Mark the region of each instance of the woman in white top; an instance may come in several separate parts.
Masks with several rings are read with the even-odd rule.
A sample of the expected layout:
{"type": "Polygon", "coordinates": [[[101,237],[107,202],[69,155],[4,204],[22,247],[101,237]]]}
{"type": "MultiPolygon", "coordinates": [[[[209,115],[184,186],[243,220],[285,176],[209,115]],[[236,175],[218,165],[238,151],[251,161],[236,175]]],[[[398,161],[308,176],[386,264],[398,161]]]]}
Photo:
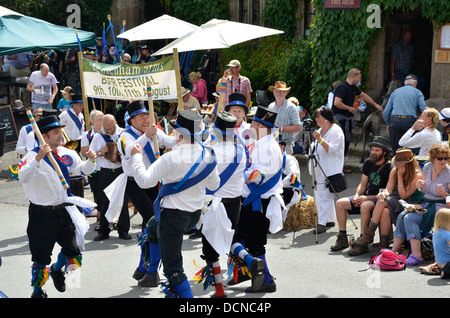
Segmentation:
{"type": "Polygon", "coordinates": [[[322,105],[314,114],[316,122],[320,129],[314,131],[313,134],[315,140],[311,146],[311,151],[315,157],[316,161],[312,160],[310,164],[310,173],[312,173],[311,168],[314,168],[315,177],[317,182],[317,186],[314,194],[318,215],[318,219],[317,234],[325,233],[327,227],[333,227],[336,219],[335,213],[334,194],[326,186],[326,176],[331,176],[343,172],[344,158],[344,136],[341,128],[335,122],[332,110],[322,105]]]}
{"type": "Polygon", "coordinates": [[[420,117],[406,133],[402,137],[399,141],[399,146],[406,147],[412,149],[416,148],[420,148],[419,156],[428,156],[430,148],[435,144],[441,142],[441,137],[440,133],[436,128],[439,121],[439,112],[434,108],[427,107],[422,113],[420,117]]]}

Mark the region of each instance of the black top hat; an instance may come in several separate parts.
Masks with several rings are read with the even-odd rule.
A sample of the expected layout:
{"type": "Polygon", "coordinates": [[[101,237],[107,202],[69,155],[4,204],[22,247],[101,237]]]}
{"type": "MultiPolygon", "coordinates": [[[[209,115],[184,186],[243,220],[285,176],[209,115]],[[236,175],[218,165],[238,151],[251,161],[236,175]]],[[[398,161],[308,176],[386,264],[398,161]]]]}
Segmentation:
{"type": "Polygon", "coordinates": [[[44,108],[42,112],[42,117],[47,117],[52,115],[56,116],[58,112],[57,110],[52,108],[53,109],[46,109],[44,108]]]}
{"type": "Polygon", "coordinates": [[[390,140],[382,136],[374,136],[374,138],[372,142],[368,143],[368,146],[371,147],[378,147],[384,149],[389,153],[391,152],[390,144],[390,140]]]}
{"type": "Polygon", "coordinates": [[[233,93],[229,95],[229,104],[225,106],[225,111],[229,111],[230,107],[233,106],[239,106],[243,107],[244,110],[246,115],[248,114],[249,110],[246,104],[246,96],[240,93],[233,93]]]}
{"type": "Polygon", "coordinates": [[[36,122],[41,133],[46,133],[53,129],[58,128],[62,128],[66,125],[62,125],[59,121],[58,117],[55,115],[51,115],[46,117],[45,117],[36,122]]]}
{"type": "Polygon", "coordinates": [[[177,117],[176,122],[169,122],[174,129],[178,129],[178,131],[184,135],[186,135],[189,133],[190,136],[192,136],[191,141],[195,140],[192,135],[201,131],[200,125],[203,118],[197,114],[199,113],[188,110],[180,110],[177,117]]]}
{"type": "Polygon", "coordinates": [[[276,118],[278,113],[268,109],[267,107],[259,106],[258,107],[255,114],[253,118],[253,120],[270,128],[273,128],[275,123],[276,118]]]}
{"type": "Polygon", "coordinates": [[[220,131],[222,135],[234,134],[234,130],[237,120],[237,118],[233,115],[225,111],[220,111],[219,113],[218,111],[214,124],[214,129],[218,130],[220,131]]]}
{"type": "Polygon", "coordinates": [[[143,101],[139,100],[138,101],[134,101],[130,103],[127,105],[127,109],[129,116],[128,124],[131,125],[131,119],[138,115],[142,113],[148,113],[148,111],[145,106],[143,101]]]}
{"type": "Polygon", "coordinates": [[[72,94],[72,99],[70,103],[72,104],[75,103],[83,103],[83,96],[79,94],[74,94],[73,96],[72,94]]]}

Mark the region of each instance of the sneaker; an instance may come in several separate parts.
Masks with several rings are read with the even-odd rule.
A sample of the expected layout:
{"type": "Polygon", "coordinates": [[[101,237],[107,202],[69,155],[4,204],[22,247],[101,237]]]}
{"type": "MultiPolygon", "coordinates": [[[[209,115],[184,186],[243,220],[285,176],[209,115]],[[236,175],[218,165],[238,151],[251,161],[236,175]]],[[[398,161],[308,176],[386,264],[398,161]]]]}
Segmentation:
{"type": "Polygon", "coordinates": [[[331,246],[331,251],[338,251],[346,248],[349,247],[349,244],[347,235],[342,233],[338,233],[337,238],[335,245],[331,246]]]}
{"type": "Polygon", "coordinates": [[[153,272],[150,274],[147,273],[149,272],[145,272],[145,274],[143,278],[138,281],[138,286],[145,287],[156,287],[160,284],[160,280],[158,272],[153,272]]]}
{"type": "Polygon", "coordinates": [[[50,275],[53,281],[55,288],[60,292],[65,292],[66,288],[65,281],[65,275],[63,271],[61,270],[55,270],[54,267],[54,263],[51,267],[50,271],[50,275]]]}

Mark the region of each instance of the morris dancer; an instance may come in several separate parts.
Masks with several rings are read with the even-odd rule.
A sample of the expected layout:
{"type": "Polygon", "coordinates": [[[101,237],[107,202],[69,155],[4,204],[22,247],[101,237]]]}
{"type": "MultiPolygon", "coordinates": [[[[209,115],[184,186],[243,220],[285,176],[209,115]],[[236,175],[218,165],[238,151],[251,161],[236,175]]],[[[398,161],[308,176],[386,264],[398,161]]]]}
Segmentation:
{"type": "Polygon", "coordinates": [[[83,162],[76,152],[60,146],[62,141],[61,125],[55,115],[40,119],[37,123],[45,143],[29,152],[23,159],[21,168],[19,172],[19,179],[23,186],[26,197],[30,199],[29,212],[29,219],[27,231],[32,259],[32,279],[31,283],[34,288],[31,298],[46,298],[47,294],[42,288],[50,274],[56,289],[61,292],[65,291],[65,278],[62,269],[66,265],[66,272],[80,267],[82,258],[79,246],[84,249],[84,235],[89,228],[87,221],[74,204],[85,207],[94,207],[91,201],[72,196],[70,188],[66,191],[62,186],[60,179],[46,155],[52,153],[66,180],[69,180],[69,172],[77,175],[81,173],[88,174],[94,171],[96,154],[91,151],[87,152],[88,160],[83,162]],[[59,244],[62,248],[55,263],[49,268],[47,267],[51,262],[52,251],[55,243],[59,244]]]}
{"type": "MultiPolygon", "coordinates": [[[[156,161],[156,155],[160,151],[154,147],[152,139],[156,133],[159,145],[171,148],[175,145],[175,138],[167,135],[155,125],[151,125],[149,113],[142,101],[135,101],[127,105],[129,115],[128,124],[131,126],[123,132],[117,143],[118,148],[121,158],[123,173],[118,177],[104,190],[106,195],[110,202],[105,217],[110,222],[117,222],[119,217],[124,200],[129,199],[143,218],[142,229],[144,230],[149,220],[154,214],[153,203],[158,194],[158,189],[157,185],[146,189],[139,187],[135,180],[136,176],[133,171],[132,165],[131,150],[135,144],[139,144],[143,150],[143,154],[142,159],[145,166],[147,168],[156,161]]],[[[146,271],[141,260],[133,275],[136,280],[142,279],[145,275],[146,271]]]]}
{"type": "Polygon", "coordinates": [[[65,126],[65,131],[69,139],[72,140],[78,141],[78,146],[76,150],[79,154],[81,147],[81,138],[85,129],[85,121],[83,113],[84,106],[83,101],[82,95],[72,95],[71,107],[67,111],[63,111],[59,116],[61,124],[65,126]]]}
{"type": "MultiPolygon", "coordinates": [[[[213,190],[218,188],[220,181],[217,170],[214,152],[202,146],[197,134],[201,133],[201,117],[196,113],[189,110],[180,110],[176,122],[169,122],[174,129],[176,145],[173,149],[154,162],[147,171],[143,161],[142,148],[136,144],[131,153],[133,160],[133,167],[136,182],[140,187],[147,188],[156,186],[159,180],[163,180],[158,197],[155,202],[155,221],[153,227],[157,226],[158,239],[164,270],[164,274],[168,279],[171,293],[167,296],[174,296],[173,292],[181,298],[192,298],[193,296],[189,283],[183,269],[182,246],[184,233],[195,225],[199,220],[206,196],[205,194],[206,188],[213,190]]],[[[155,233],[154,229],[149,228],[149,233],[155,233]]]]}
{"type": "Polygon", "coordinates": [[[246,165],[246,155],[244,149],[240,144],[235,142],[235,135],[234,131],[237,121],[236,117],[226,112],[218,112],[213,128],[216,142],[213,148],[217,158],[217,168],[220,179],[220,187],[214,191],[207,190],[207,195],[213,195],[212,202],[209,207],[203,218],[202,235],[203,253],[202,257],[207,264],[198,276],[198,283],[204,280],[205,289],[213,282],[216,290],[213,297],[222,298],[227,298],[223,287],[221,271],[219,260],[219,256],[227,258],[232,244],[234,234],[237,227],[241,205],[242,189],[244,182],[243,175],[246,165]]]}
{"type": "MultiPolygon", "coordinates": [[[[277,233],[282,227],[282,211],[285,205],[281,196],[282,190],[282,173],[283,157],[279,146],[272,133],[277,113],[272,111],[265,107],[259,106],[252,121],[252,127],[256,132],[257,140],[250,156],[250,165],[244,174],[245,180],[243,191],[244,203],[243,201],[236,237],[237,241],[232,247],[231,252],[246,263],[252,276],[252,286],[245,292],[276,292],[276,286],[268,269],[265,246],[267,242],[267,232],[277,233]],[[248,254],[244,248],[243,241],[248,251],[248,254]]],[[[233,280],[227,284],[233,284],[233,280]]]]}
{"type": "MultiPolygon", "coordinates": [[[[117,124],[113,115],[107,114],[102,118],[103,129],[94,135],[90,148],[92,151],[96,152],[98,157],[97,161],[98,179],[98,209],[100,212],[100,226],[98,231],[98,235],[93,239],[96,241],[101,241],[109,238],[110,229],[108,221],[105,216],[107,210],[110,203],[103,190],[109,186],[123,171],[122,166],[117,148],[117,143],[123,131],[117,124]]],[[[128,200],[124,200],[122,206],[120,216],[118,220],[117,227],[119,238],[129,240],[132,236],[128,234],[130,227],[130,222],[128,210],[128,200]]]]}

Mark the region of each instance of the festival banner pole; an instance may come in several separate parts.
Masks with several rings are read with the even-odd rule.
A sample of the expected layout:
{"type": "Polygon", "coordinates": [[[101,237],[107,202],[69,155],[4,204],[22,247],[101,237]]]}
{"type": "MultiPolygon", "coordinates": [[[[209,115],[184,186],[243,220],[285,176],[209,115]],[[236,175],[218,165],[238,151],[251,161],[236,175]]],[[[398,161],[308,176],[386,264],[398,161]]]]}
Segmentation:
{"type": "Polygon", "coordinates": [[[175,71],[176,85],[177,89],[178,105],[178,110],[182,110],[184,108],[183,105],[183,100],[181,90],[181,79],[180,68],[178,50],[177,48],[174,48],[173,51],[174,67],[175,71]]]}
{"type": "MultiPolygon", "coordinates": [[[[151,125],[155,125],[156,123],[154,109],[152,93],[152,89],[150,84],[148,84],[147,87],[147,91],[148,103],[149,107],[150,121],[151,125]]],[[[160,156],[160,153],[157,138],[157,134],[154,134],[156,135],[152,137],[153,141],[155,156],[157,160],[160,156]]]]}
{"type": "MultiPolygon", "coordinates": [[[[87,98],[84,93],[85,91],[84,87],[83,66],[83,54],[81,50],[78,53],[78,59],[79,71],[80,79],[81,91],[83,99],[84,111],[85,125],[85,129],[87,132],[90,128],[89,111],[89,109],[87,99],[87,98]]],[[[78,33],[76,29],[74,29],[76,35],[78,40],[78,33]]],[[[81,42],[80,45],[81,47],[81,42]]]]}
{"type": "MultiPolygon", "coordinates": [[[[58,177],[62,185],[66,190],[69,189],[69,185],[62,172],[59,166],[51,153],[48,153],[47,156],[58,175],[58,177]]],[[[26,113],[30,121],[33,128],[33,130],[39,141],[41,146],[42,145],[46,143],[45,142],[40,131],[38,126],[37,125],[31,110],[27,110],[27,112],[26,113]]]]}

